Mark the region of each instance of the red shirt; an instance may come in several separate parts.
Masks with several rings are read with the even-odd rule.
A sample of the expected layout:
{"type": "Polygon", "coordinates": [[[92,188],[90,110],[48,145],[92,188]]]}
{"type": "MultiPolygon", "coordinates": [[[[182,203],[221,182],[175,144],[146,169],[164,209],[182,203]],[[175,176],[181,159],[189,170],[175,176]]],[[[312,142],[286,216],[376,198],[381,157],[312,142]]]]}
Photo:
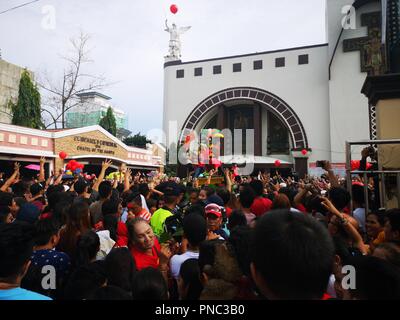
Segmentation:
{"type": "Polygon", "coordinates": [[[135,260],[136,265],[136,269],[139,271],[145,268],[150,267],[155,268],[157,269],[159,265],[159,260],[157,252],[161,250],[160,244],[156,238],[154,238],[154,245],[152,249],[152,254],[151,256],[139,250],[134,246],[130,247],[130,251],[134,260],[135,260]]]}
{"type": "Polygon", "coordinates": [[[128,246],[128,231],[125,223],[121,222],[118,222],[117,229],[117,239],[116,243],[118,246],[119,247],[123,247],[128,246]]]}
{"type": "Polygon", "coordinates": [[[250,208],[253,213],[258,217],[271,210],[272,202],[270,199],[261,197],[257,197],[253,202],[252,206],[250,208]]]}
{"type": "Polygon", "coordinates": [[[300,204],[298,205],[297,205],[296,209],[297,209],[303,213],[307,213],[307,210],[304,205],[300,204]]]}
{"type": "Polygon", "coordinates": [[[229,218],[231,215],[233,210],[229,207],[225,207],[226,212],[226,216],[229,218]]]}

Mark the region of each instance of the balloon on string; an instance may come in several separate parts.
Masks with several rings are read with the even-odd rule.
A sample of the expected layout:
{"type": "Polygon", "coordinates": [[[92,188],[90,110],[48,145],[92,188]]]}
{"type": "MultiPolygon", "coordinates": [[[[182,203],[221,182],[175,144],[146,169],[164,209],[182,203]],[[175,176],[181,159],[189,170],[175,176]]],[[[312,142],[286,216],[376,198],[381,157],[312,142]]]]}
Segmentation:
{"type": "Polygon", "coordinates": [[[170,10],[172,14],[176,14],[178,12],[178,8],[177,5],[173,4],[170,6],[170,10]]]}
{"type": "Polygon", "coordinates": [[[59,157],[64,160],[67,156],[67,154],[63,151],[62,150],[59,154],[59,157]]]}
{"type": "Polygon", "coordinates": [[[304,149],[301,151],[302,155],[305,155],[309,152],[305,149],[304,149]]]}
{"type": "Polygon", "coordinates": [[[275,163],[274,163],[276,167],[279,167],[281,165],[281,161],[280,160],[276,160],[275,163]]]}

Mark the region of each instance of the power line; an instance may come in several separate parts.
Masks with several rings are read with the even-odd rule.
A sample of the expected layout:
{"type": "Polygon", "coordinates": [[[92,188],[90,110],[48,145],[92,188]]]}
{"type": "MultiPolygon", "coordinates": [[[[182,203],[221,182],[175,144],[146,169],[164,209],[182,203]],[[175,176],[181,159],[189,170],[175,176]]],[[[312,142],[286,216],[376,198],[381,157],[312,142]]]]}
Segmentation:
{"type": "Polygon", "coordinates": [[[23,7],[36,2],[41,1],[39,0],[34,0],[20,5],[18,6],[13,7],[1,12],[0,13],[1,14],[3,14],[9,12],[13,10],[15,10],[19,8],[23,7]]]}

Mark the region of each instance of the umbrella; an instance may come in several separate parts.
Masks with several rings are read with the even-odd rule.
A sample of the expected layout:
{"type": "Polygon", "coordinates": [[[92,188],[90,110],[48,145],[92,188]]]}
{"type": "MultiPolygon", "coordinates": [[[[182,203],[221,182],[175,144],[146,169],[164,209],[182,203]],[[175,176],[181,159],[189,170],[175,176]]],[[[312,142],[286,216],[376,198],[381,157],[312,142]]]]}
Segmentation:
{"type": "Polygon", "coordinates": [[[33,170],[40,171],[40,165],[31,164],[26,166],[25,167],[25,168],[33,170]]]}

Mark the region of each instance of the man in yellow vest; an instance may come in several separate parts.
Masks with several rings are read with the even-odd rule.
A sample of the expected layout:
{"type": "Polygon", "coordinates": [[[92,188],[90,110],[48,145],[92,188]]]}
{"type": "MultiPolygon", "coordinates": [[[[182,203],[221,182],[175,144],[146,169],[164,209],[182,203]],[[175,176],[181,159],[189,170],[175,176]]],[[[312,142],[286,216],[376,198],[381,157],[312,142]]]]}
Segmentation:
{"type": "Polygon", "coordinates": [[[164,194],[164,199],[165,205],[161,208],[154,212],[150,220],[150,224],[156,236],[160,237],[164,231],[164,226],[165,220],[169,217],[173,215],[173,211],[178,203],[178,198],[180,194],[180,189],[172,187],[166,187],[164,194]]]}

